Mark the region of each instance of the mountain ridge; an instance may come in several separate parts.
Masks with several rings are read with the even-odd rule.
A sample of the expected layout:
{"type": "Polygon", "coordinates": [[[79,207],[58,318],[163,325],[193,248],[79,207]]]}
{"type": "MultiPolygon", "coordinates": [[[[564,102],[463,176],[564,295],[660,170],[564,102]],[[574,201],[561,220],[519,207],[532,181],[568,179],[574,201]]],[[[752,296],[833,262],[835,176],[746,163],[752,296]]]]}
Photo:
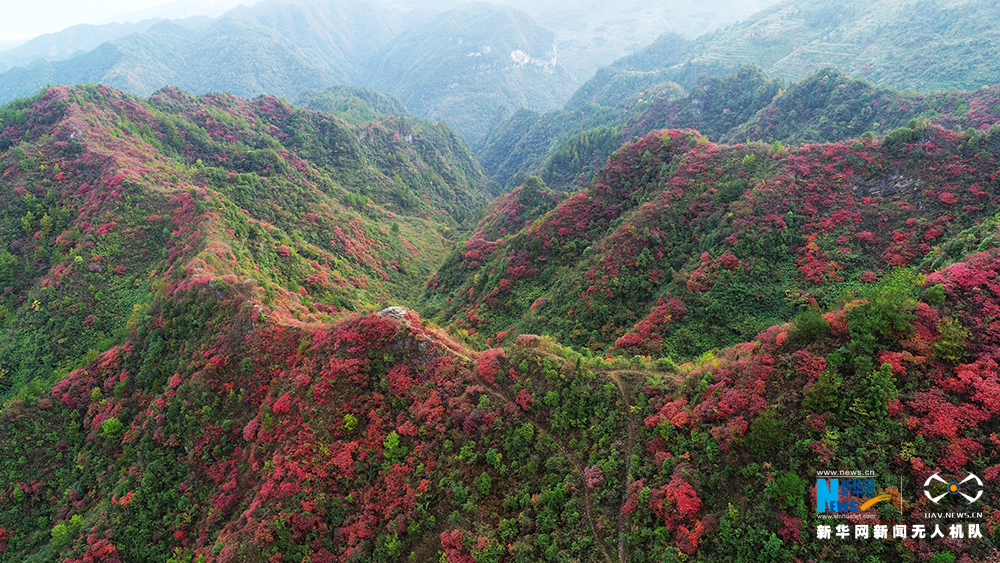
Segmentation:
{"type": "Polygon", "coordinates": [[[30,95],[47,84],[101,82],[143,96],[169,85],[199,92],[224,91],[246,97],[264,94],[292,98],[306,91],[347,83],[359,86],[375,86],[398,96],[418,114],[434,120],[444,119],[474,140],[493,122],[524,106],[542,109],[554,107],[570,94],[572,79],[554,58],[552,33],[537,26],[524,12],[485,4],[466,4],[404,25],[401,14],[382,2],[274,2],[231,10],[202,29],[165,21],[100,45],[93,50],[61,61],[37,61],[30,68],[16,67],[4,73],[0,83],[0,101],[30,95]],[[463,38],[488,51],[470,59],[459,43],[463,38]],[[445,57],[438,52],[439,43],[453,44],[445,57]],[[408,42],[406,48],[392,48],[400,41],[408,42]],[[425,59],[431,67],[420,66],[425,59]]]}
{"type": "MultiPolygon", "coordinates": [[[[811,540],[817,519],[808,480],[831,465],[878,467],[872,486],[895,501],[881,505],[873,522],[888,526],[918,518],[930,505],[897,484],[923,483],[929,475],[977,471],[989,482],[1000,470],[994,451],[1000,347],[989,312],[998,308],[997,132],[963,134],[920,121],[885,137],[807,146],[715,145],[693,130],[660,130],[619,148],[586,191],[559,194],[534,178],[496,200],[467,241],[447,240],[458,216],[485,201],[486,178],[452,131],[399,115],[355,126],[322,112],[298,109],[274,97],[193,96],[172,88],[140,100],[103,86],[53,88],[1,108],[0,282],[4,283],[0,385],[5,395],[0,445],[0,551],[13,558],[70,562],[197,561],[558,561],[568,557],[600,561],[756,560],[763,551],[777,559],[852,554],[904,561],[926,554],[981,559],[994,551],[998,535],[938,543],[837,545],[811,540]],[[420,291],[426,311],[452,324],[440,329],[404,307],[420,291]],[[570,317],[578,326],[560,326],[558,309],[574,298],[587,299],[570,317]],[[756,276],[782,285],[767,293],[744,284],[756,276]],[[645,318],[621,316],[635,301],[650,304],[645,318]],[[46,358],[42,342],[68,348],[62,357],[46,358]],[[581,350],[526,331],[539,326],[581,350]],[[762,300],[776,309],[751,320],[762,300]]],[[[370,91],[329,92],[362,100],[370,91]]],[[[989,514],[997,500],[989,494],[981,506],[989,514]]]]}

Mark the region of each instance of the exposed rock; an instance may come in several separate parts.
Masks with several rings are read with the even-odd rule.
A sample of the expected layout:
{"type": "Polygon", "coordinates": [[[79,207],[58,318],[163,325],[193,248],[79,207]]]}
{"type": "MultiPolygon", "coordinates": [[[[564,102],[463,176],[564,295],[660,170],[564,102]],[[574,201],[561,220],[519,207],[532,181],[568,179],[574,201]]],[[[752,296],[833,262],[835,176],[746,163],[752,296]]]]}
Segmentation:
{"type": "Polygon", "coordinates": [[[389,307],[382,310],[377,314],[381,317],[386,317],[396,319],[403,319],[407,311],[406,307],[397,306],[389,307]]]}
{"type": "Polygon", "coordinates": [[[919,193],[921,182],[919,179],[909,178],[897,172],[889,175],[878,180],[872,185],[862,185],[858,191],[858,196],[863,197],[869,196],[878,197],[883,197],[904,196],[911,193],[919,193]]]}

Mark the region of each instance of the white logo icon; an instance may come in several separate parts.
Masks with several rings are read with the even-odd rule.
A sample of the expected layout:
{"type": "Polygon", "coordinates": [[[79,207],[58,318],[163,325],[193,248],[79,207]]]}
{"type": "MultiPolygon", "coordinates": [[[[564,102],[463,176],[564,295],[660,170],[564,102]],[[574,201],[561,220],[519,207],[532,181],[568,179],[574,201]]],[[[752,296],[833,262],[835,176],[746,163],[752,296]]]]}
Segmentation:
{"type": "Polygon", "coordinates": [[[971,504],[978,500],[983,493],[983,483],[979,477],[970,473],[966,478],[959,482],[948,482],[941,478],[937,472],[926,479],[924,486],[924,495],[931,501],[936,504],[947,495],[953,495],[958,494],[965,498],[971,504]],[[947,485],[946,491],[937,496],[932,496],[928,488],[932,481],[938,481],[947,485]],[[962,485],[970,480],[975,482],[978,486],[978,491],[974,497],[962,492],[962,485]]]}

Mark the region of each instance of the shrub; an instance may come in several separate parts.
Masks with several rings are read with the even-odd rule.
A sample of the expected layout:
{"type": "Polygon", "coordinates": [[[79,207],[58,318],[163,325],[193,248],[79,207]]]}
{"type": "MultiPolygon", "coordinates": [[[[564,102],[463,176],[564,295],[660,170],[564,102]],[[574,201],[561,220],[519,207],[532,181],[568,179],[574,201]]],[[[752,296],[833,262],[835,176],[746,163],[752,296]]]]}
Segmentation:
{"type": "Polygon", "coordinates": [[[919,278],[912,270],[899,269],[876,284],[865,289],[860,295],[865,300],[847,311],[849,333],[855,351],[871,355],[885,344],[897,343],[899,339],[908,337],[913,330],[912,323],[915,319],[914,312],[918,303],[913,297],[919,278]]]}
{"type": "Polygon", "coordinates": [[[806,393],[802,403],[803,408],[818,414],[829,412],[834,412],[839,408],[840,400],[839,393],[840,383],[837,379],[836,375],[830,372],[824,372],[819,377],[817,381],[806,393]]]}
{"type": "Polygon", "coordinates": [[[124,433],[124,426],[116,417],[110,417],[101,424],[101,435],[105,440],[112,441],[120,440],[124,433]]]}
{"type": "Polygon", "coordinates": [[[766,456],[776,451],[780,444],[779,434],[781,427],[774,408],[763,410],[751,423],[749,429],[744,439],[746,445],[752,452],[761,457],[766,456]]]}
{"type": "Polygon", "coordinates": [[[969,331],[956,320],[949,318],[944,318],[939,321],[937,325],[939,336],[933,347],[935,356],[945,361],[958,362],[967,354],[966,344],[966,340],[970,335],[969,331]]]}
{"type": "Polygon", "coordinates": [[[794,346],[801,348],[815,341],[828,337],[830,334],[830,327],[829,323],[818,310],[809,310],[800,314],[795,320],[795,327],[789,335],[789,339],[794,346]]]}

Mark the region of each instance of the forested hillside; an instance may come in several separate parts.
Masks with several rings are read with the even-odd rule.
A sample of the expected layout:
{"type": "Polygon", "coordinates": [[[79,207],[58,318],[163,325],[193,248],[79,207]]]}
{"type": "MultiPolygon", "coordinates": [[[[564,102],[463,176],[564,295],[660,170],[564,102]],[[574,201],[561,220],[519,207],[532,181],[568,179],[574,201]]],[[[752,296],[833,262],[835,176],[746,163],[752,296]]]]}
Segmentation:
{"type": "Polygon", "coordinates": [[[517,113],[472,146],[489,174],[501,185],[515,187],[529,175],[546,175],[559,190],[590,182],[609,154],[595,137],[607,138],[609,131],[592,131],[597,127],[620,130],[620,143],[661,128],[695,128],[715,142],[732,143],[749,140],[790,143],[838,141],[870,131],[883,135],[915,118],[951,114],[956,118],[944,125],[977,126],[960,118],[984,97],[975,91],[993,85],[998,69],[991,54],[998,34],[993,1],[931,0],[916,5],[900,0],[884,2],[805,2],[785,0],[731,26],[694,38],[668,31],[646,47],[601,68],[574,93],[561,111],[517,113]],[[546,161],[553,158],[571,166],[554,174],[546,161]],[[963,91],[956,102],[954,89],[963,91]],[[827,75],[832,81],[816,83],[827,75]]]}
{"type": "Polygon", "coordinates": [[[229,96],[195,98],[177,90],[165,90],[144,101],[130,98],[105,87],[53,89],[3,108],[0,142],[4,189],[0,198],[0,285],[7,288],[0,299],[4,336],[0,341],[0,363],[5,371],[0,387],[7,397],[31,381],[45,382],[124,336],[172,273],[226,263],[227,287],[240,292],[264,291],[260,297],[297,292],[301,303],[287,313],[313,318],[413,296],[438,263],[454,227],[485,205],[490,184],[458,136],[446,128],[400,116],[352,127],[328,115],[296,109],[272,97],[247,101],[229,96]],[[183,249],[199,249],[215,236],[223,239],[205,255],[174,264],[183,249]],[[253,275],[237,276],[240,261],[256,263],[253,275]],[[201,227],[193,212],[212,214],[201,227]]]}
{"type": "Polygon", "coordinates": [[[723,77],[703,76],[691,90],[685,93],[673,81],[634,91],[623,85],[609,107],[597,103],[541,114],[522,110],[497,127],[475,152],[488,173],[502,185],[515,186],[533,173],[558,190],[575,190],[587,185],[621,143],[662,128],[694,128],[713,141],[732,144],[751,141],[789,145],[836,141],[870,134],[880,138],[918,118],[951,129],[986,129],[1000,118],[1000,89],[990,85],[970,91],[951,90],[926,94],[877,86],[832,68],[824,68],[794,83],[768,76],[758,67],[749,64],[723,77]]]}
{"type": "Polygon", "coordinates": [[[557,107],[572,93],[573,79],[558,62],[554,33],[538,26],[524,13],[511,8],[468,3],[422,25],[412,27],[384,47],[365,82],[374,89],[394,93],[416,114],[435,120],[444,119],[463,133],[470,143],[477,143],[491,125],[511,115],[518,109],[544,110],[557,107]]]}
{"type": "Polygon", "coordinates": [[[665,35],[644,49],[616,61],[582,86],[569,104],[599,103],[622,82],[651,84],[668,79],[690,88],[705,74],[721,76],[749,63],[759,66],[770,75],[795,81],[823,67],[834,67],[846,73],[884,86],[925,92],[955,88],[971,90],[994,82],[999,65],[993,55],[1000,31],[1000,24],[995,16],[996,4],[991,0],[927,0],[916,4],[903,0],[888,0],[874,3],[861,0],[838,1],[828,0],[815,1],[787,0],[759,12],[741,22],[690,41],[675,34],[665,35]]]}
{"type": "MultiPolygon", "coordinates": [[[[0,560],[21,563],[374,563],[959,562],[993,561],[1000,553],[1000,88],[990,84],[996,0],[780,3],[749,20],[696,40],[671,34],[602,70],[571,97],[557,36],[514,8],[472,3],[262,2],[215,20],[159,21],[69,60],[44,62],[0,74],[0,90],[32,93],[0,107],[0,448],[0,560]],[[33,88],[30,84],[109,81],[144,94],[129,94],[103,84],[33,88]],[[821,491],[830,470],[866,475],[821,491]],[[246,96],[205,92],[222,86],[246,96]]],[[[644,9],[652,22],[666,11],[629,2],[603,32],[621,42],[623,26],[644,9]]],[[[579,39],[597,30],[587,14],[547,14],[579,39]]],[[[714,0],[686,20],[716,21],[714,0]]]]}
{"type": "MultiPolygon", "coordinates": [[[[533,179],[493,203],[475,231],[424,289],[425,310],[450,326],[440,329],[399,305],[414,302],[419,282],[441,258],[453,220],[485,200],[479,168],[448,145],[448,131],[395,116],[358,126],[270,98],[196,97],[171,89],[142,100],[99,86],[51,89],[2,109],[3,222],[2,414],[0,484],[0,550],[9,561],[115,562],[422,561],[468,562],[758,560],[984,560],[1000,541],[986,516],[976,538],[819,542],[811,477],[826,467],[874,467],[876,492],[887,498],[869,524],[912,522],[931,508],[914,490],[931,474],[976,471],[989,483],[997,478],[997,295],[997,131],[962,135],[920,121],[887,137],[785,149],[761,144],[718,146],[693,131],[662,130],[621,148],[589,189],[570,196],[533,179]]],[[[988,516],[1000,508],[995,491],[987,490],[978,507],[988,516]]]]}
{"type": "MultiPolygon", "coordinates": [[[[787,321],[811,303],[825,310],[843,301],[848,292],[904,266],[915,266],[941,255],[940,243],[1000,211],[989,189],[993,185],[1000,127],[961,133],[916,121],[879,142],[871,138],[787,149],[778,144],[717,145],[693,130],[657,131],[619,149],[591,184],[543,215],[507,217],[521,212],[524,189],[509,194],[460,248],[456,249],[423,294],[425,314],[476,333],[487,346],[501,333],[546,333],[569,345],[602,352],[611,347],[683,360],[749,339],[764,328],[787,321]]],[[[535,182],[531,189],[546,194],[535,182]]]]}

